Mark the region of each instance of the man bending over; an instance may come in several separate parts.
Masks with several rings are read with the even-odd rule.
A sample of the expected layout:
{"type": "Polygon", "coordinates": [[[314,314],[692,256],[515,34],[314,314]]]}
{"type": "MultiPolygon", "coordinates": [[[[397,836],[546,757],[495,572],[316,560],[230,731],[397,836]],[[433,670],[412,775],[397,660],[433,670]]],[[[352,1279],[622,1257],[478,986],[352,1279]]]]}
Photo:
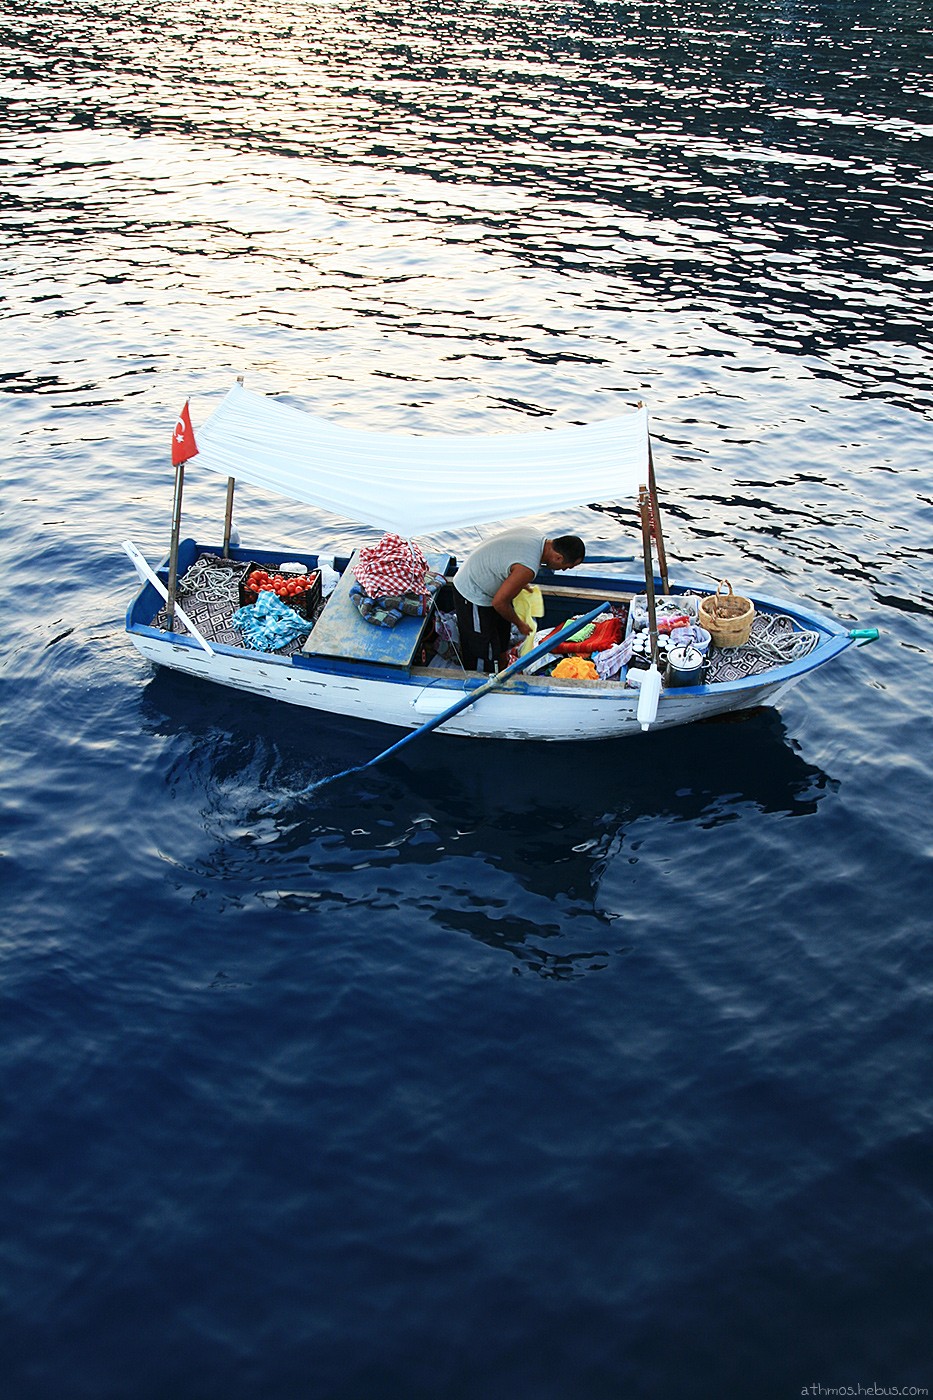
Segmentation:
{"type": "Polygon", "coordinates": [[[494,537],[478,547],[460,567],[453,580],[462,662],[466,669],[493,672],[507,665],[511,627],[516,626],[524,636],[532,629],[516,615],[513,601],[521,590],[532,583],[541,567],[561,572],[582,563],[585,557],[585,545],[578,536],[566,535],[552,539],[531,528],[518,527],[494,537]]]}

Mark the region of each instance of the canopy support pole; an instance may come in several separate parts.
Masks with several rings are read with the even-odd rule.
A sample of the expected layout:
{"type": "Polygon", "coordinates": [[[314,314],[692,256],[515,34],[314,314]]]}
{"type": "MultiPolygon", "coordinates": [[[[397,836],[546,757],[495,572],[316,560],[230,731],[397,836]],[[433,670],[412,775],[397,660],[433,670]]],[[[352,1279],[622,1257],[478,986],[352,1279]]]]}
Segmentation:
{"type": "Polygon", "coordinates": [[[642,485],[639,491],[639,511],[641,519],[646,591],[652,663],[656,668],[658,664],[658,639],[654,582],[654,572],[651,548],[651,528],[650,519],[651,511],[649,489],[642,485]]]}
{"type": "Polygon", "coordinates": [[[184,463],[180,462],[176,465],[169,570],[167,597],[167,631],[174,631],[174,619],[177,584],[178,561],[182,498],[184,478],[184,463]]]}
{"type": "Polygon", "coordinates": [[[222,558],[229,558],[230,544],[232,529],[234,493],[235,487],[235,477],[228,477],[227,484],[225,518],[222,558]]]}
{"type": "Polygon", "coordinates": [[[665,546],[664,545],[651,445],[649,435],[648,444],[648,489],[650,501],[652,532],[654,536],[657,548],[659,571],[664,592],[670,592],[665,546]]]}
{"type": "MultiPolygon", "coordinates": [[[[227,488],[222,558],[229,558],[230,542],[233,529],[233,505],[235,485],[235,478],[231,476],[227,481],[227,488]]],[[[238,375],[236,382],[241,388],[244,384],[244,375],[238,375]]]]}

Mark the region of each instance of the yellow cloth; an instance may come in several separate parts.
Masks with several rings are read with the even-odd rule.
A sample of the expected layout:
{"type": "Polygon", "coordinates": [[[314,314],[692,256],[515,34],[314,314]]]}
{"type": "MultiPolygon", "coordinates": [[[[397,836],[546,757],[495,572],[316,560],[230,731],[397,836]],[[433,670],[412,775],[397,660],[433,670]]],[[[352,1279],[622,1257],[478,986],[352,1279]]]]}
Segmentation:
{"type": "Polygon", "coordinates": [[[598,673],[595,664],[587,658],[576,656],[568,656],[559,661],[551,673],[555,678],[581,678],[598,679],[598,673]]]}
{"type": "Polygon", "coordinates": [[[534,647],[536,634],[535,619],[544,616],[544,606],[542,593],[540,587],[536,585],[530,585],[523,588],[513,600],[513,608],[521,621],[531,626],[532,630],[524,640],[519,650],[519,655],[525,654],[534,647]]]}

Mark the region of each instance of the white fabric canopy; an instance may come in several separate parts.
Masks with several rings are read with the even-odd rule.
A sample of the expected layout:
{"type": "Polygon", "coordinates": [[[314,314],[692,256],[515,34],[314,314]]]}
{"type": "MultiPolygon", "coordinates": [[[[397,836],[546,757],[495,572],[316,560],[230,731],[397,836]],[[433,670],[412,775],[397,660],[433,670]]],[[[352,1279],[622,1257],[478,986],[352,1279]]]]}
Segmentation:
{"type": "Polygon", "coordinates": [[[201,427],[195,429],[198,448],[197,465],[322,509],[340,517],[411,538],[490,522],[559,511],[582,505],[633,497],[648,477],[647,413],[644,407],[633,408],[621,417],[581,427],[573,426],[529,433],[470,436],[379,434],[342,427],[236,385],[201,427]]]}

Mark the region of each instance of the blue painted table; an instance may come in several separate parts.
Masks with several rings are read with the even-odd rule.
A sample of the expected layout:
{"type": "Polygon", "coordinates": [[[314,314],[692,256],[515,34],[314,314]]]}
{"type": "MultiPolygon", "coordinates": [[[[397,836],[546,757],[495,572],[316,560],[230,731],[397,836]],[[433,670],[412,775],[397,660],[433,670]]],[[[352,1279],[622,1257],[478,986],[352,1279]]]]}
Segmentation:
{"type": "MultiPolygon", "coordinates": [[[[366,661],[405,668],[413,664],[428,618],[405,616],[395,627],[386,628],[364,621],[349,594],[355,580],[354,567],[360,551],[355,551],[324,607],[302,650],[302,655],[333,659],[366,661]]],[[[432,571],[443,574],[450,567],[451,559],[447,554],[426,555],[428,566],[432,571]]]]}

